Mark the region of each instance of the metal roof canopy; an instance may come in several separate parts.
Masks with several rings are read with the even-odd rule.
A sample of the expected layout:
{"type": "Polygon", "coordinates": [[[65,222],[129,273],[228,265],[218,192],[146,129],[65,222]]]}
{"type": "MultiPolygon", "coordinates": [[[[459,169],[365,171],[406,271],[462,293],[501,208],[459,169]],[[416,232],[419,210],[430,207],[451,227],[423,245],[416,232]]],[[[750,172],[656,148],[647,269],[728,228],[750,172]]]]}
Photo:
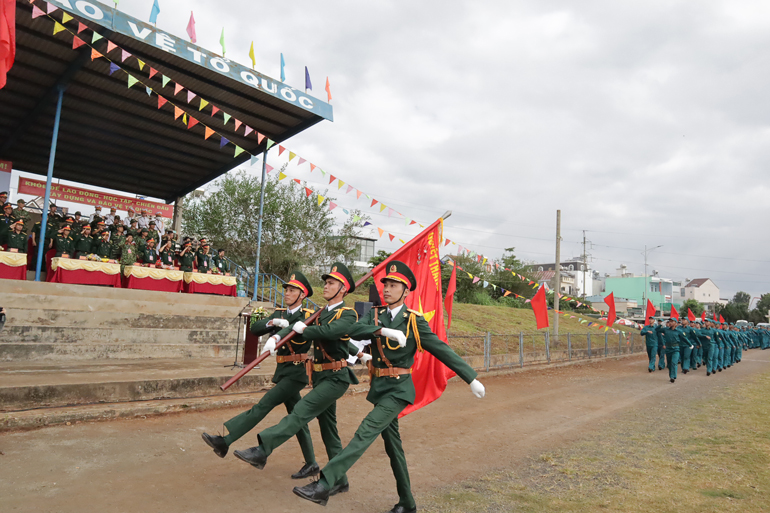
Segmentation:
{"type": "MultiPolygon", "coordinates": [[[[243,127],[236,133],[232,119],[226,126],[221,115],[211,117],[211,106],[199,113],[199,98],[205,99],[239,121],[279,143],[325,119],[333,120],[331,105],[178,38],[105,5],[84,0],[52,0],[53,4],[104,37],[93,44],[95,49],[201,121],[246,151],[234,159],[232,144],[220,149],[218,136],[205,140],[201,123],[189,129],[173,117],[173,107],[168,103],[158,110],[158,97],[148,95],[140,83],[129,89],[126,75],[121,70],[109,76],[109,62],[102,57],[92,61],[88,43],[73,51],[70,31],[52,35],[54,23],[47,15],[31,19],[32,4],[24,0],[17,0],[17,54],[5,88],[0,90],[0,159],[13,161],[13,168],[46,176],[58,94],[64,89],[54,174],[58,178],[164,199],[169,203],[243,163],[266,149],[267,138],[260,145],[253,132],[246,138],[243,127]],[[120,62],[120,48],[107,55],[107,39],[136,57],[120,62]],[[189,105],[185,91],[174,97],[175,82],[198,95],[189,105]],[[172,81],[161,88],[161,73],[172,81]],[[159,72],[148,80],[150,66],[159,72]],[[147,64],[140,71],[137,58],[147,64]]],[[[91,41],[91,31],[83,31],[81,39],[91,41]]],[[[62,10],[50,15],[60,22],[62,10]]],[[[76,33],[71,21],[66,27],[76,33]]]]}

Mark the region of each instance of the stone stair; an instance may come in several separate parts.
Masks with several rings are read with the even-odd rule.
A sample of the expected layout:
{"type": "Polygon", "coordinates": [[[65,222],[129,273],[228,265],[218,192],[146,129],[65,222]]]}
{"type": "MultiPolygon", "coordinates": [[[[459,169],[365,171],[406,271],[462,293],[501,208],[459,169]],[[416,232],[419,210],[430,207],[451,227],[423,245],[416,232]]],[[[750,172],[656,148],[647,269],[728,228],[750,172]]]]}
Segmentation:
{"type": "MultiPolygon", "coordinates": [[[[233,357],[239,330],[238,314],[249,303],[248,299],[209,295],[156,292],[91,286],[0,280],[0,305],[6,308],[8,318],[0,337],[0,361],[75,360],[157,358],[202,358],[233,357]]],[[[252,303],[254,307],[261,306],[272,310],[272,305],[265,303],[252,303]]]]}

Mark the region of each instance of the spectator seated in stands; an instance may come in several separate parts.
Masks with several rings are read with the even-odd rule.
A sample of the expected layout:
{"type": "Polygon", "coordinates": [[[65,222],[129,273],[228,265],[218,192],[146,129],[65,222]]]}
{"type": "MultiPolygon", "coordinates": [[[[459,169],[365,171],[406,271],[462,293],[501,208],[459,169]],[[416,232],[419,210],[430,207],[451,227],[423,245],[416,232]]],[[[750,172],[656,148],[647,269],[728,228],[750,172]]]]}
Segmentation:
{"type": "Polygon", "coordinates": [[[90,225],[86,224],[82,227],[80,234],[79,232],[74,238],[74,258],[86,257],[93,253],[94,240],[91,236],[91,229],[90,225]]]}
{"type": "Polygon", "coordinates": [[[7,250],[11,252],[26,253],[27,249],[27,236],[24,230],[24,219],[17,219],[12,226],[12,228],[8,236],[8,241],[7,250]]]}

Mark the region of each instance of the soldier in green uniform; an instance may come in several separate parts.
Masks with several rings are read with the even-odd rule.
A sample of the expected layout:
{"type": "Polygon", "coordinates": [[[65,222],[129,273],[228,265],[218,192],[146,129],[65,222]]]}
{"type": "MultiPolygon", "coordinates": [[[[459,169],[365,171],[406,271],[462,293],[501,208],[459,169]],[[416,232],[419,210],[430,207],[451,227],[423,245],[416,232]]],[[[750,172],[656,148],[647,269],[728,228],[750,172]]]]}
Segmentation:
{"type": "MultiPolygon", "coordinates": [[[[226,436],[216,436],[203,433],[202,437],[218,456],[223,457],[227,454],[229,446],[258,425],[268,413],[281,404],[285,405],[287,412],[291,413],[296,405],[301,399],[300,391],[308,384],[308,375],[306,371],[306,363],[310,358],[309,352],[310,344],[297,338],[270,353],[276,355],[277,365],[272,381],[276,384],[249,410],[238,415],[224,424],[228,431],[226,436]]],[[[308,318],[313,311],[301,308],[304,298],[312,296],[313,290],[307,278],[296,270],[291,276],[290,281],[284,285],[287,308],[278,308],[268,318],[251,323],[250,330],[255,335],[275,334],[279,329],[286,328],[296,322],[308,318]]],[[[316,476],[320,470],[315,458],[311,436],[307,424],[296,433],[305,462],[302,468],[292,476],[293,480],[316,476]]],[[[271,336],[272,344],[266,346],[266,351],[275,347],[275,341],[271,336]]]]}
{"type": "Polygon", "coordinates": [[[210,251],[210,245],[205,241],[196,255],[196,259],[197,269],[199,273],[206,273],[212,270],[212,265],[210,251]]]}
{"type": "Polygon", "coordinates": [[[126,233],[130,233],[135,238],[141,235],[138,228],[136,219],[131,219],[129,227],[126,233]]]}
{"type": "Polygon", "coordinates": [[[72,224],[73,233],[82,233],[83,228],[88,222],[82,219],[82,215],[80,211],[76,211],[74,214],[73,225],[72,224]]]}
{"type": "Polygon", "coordinates": [[[698,337],[694,332],[693,328],[689,326],[689,319],[681,319],[681,325],[678,329],[684,334],[687,341],[687,343],[680,344],[680,362],[683,374],[687,374],[690,369],[690,363],[693,351],[695,347],[695,343],[694,339],[698,337]]]}
{"type": "Polygon", "coordinates": [[[74,253],[74,242],[70,235],[71,230],[70,226],[65,224],[62,228],[61,233],[56,236],[55,243],[56,257],[61,257],[72,258],[74,253]]]}
{"type": "Polygon", "coordinates": [[[142,254],[143,263],[148,265],[153,266],[158,262],[159,258],[156,250],[155,249],[155,238],[150,238],[146,241],[146,245],[142,254]]]}
{"type": "Polygon", "coordinates": [[[217,269],[222,274],[229,272],[229,264],[225,257],[225,249],[219,249],[216,254],[212,257],[212,266],[217,269]]]}
{"type": "Polygon", "coordinates": [[[121,264],[121,273],[122,275],[125,266],[129,266],[134,264],[137,260],[138,247],[134,244],[132,235],[127,233],[125,242],[122,247],[121,252],[119,263],[121,264]]]}
{"type": "Polygon", "coordinates": [[[658,369],[663,370],[666,366],[666,354],[664,341],[662,335],[662,331],[665,327],[660,319],[659,318],[655,327],[655,331],[658,336],[658,369]]]}
{"type": "Polygon", "coordinates": [[[662,338],[666,352],[666,356],[669,372],[670,382],[674,383],[677,377],[677,368],[679,363],[680,351],[680,344],[690,344],[683,332],[677,328],[677,323],[675,319],[669,319],[667,323],[666,327],[661,328],[659,332],[662,336],[662,338]]]}
{"type": "Polygon", "coordinates": [[[715,352],[718,351],[718,346],[716,342],[716,336],[711,321],[706,320],[703,327],[699,330],[699,334],[704,356],[704,364],[706,367],[708,377],[715,372],[715,362],[716,364],[715,352]]]}
{"type": "Polygon", "coordinates": [[[82,227],[82,231],[74,237],[74,244],[75,258],[79,258],[82,256],[87,256],[93,253],[93,239],[91,236],[91,226],[87,224],[82,227]]]}
{"type": "Polygon", "coordinates": [[[155,220],[151,220],[150,222],[149,220],[148,234],[148,238],[153,238],[156,242],[156,243],[160,241],[161,234],[157,231],[156,224],[155,220]]]}
{"type": "Polygon", "coordinates": [[[105,258],[110,259],[114,257],[113,252],[113,247],[109,239],[109,232],[106,230],[102,232],[100,239],[92,243],[92,253],[103,259],[105,258]]]}
{"type": "Polygon", "coordinates": [[[12,230],[9,232],[8,239],[8,250],[15,249],[20,253],[26,253],[27,249],[27,236],[24,232],[24,219],[17,219],[12,226],[12,230]]]}
{"type": "Polygon", "coordinates": [[[164,266],[173,266],[174,264],[175,254],[173,248],[173,241],[168,238],[164,238],[163,242],[159,250],[161,264],[164,266]]]}
{"type": "Polygon", "coordinates": [[[725,347],[725,339],[724,332],[722,329],[721,324],[715,321],[715,325],[714,330],[715,335],[717,347],[715,351],[715,359],[716,357],[715,366],[717,371],[722,373],[723,367],[723,363],[725,347]]]}
{"type": "Polygon", "coordinates": [[[646,347],[649,361],[648,372],[654,372],[656,364],[656,357],[658,353],[658,347],[659,341],[656,329],[654,325],[650,324],[643,327],[640,334],[645,337],[646,347]]]}
{"type": "Polygon", "coordinates": [[[115,231],[111,230],[110,241],[113,245],[116,252],[113,254],[118,255],[122,247],[125,243],[126,236],[125,227],[121,224],[113,224],[110,228],[115,225],[115,231]]]}
{"type": "Polygon", "coordinates": [[[104,223],[105,219],[101,212],[101,206],[95,206],[95,212],[90,217],[90,222],[92,229],[95,229],[97,224],[101,222],[104,223]]]}
{"type": "Polygon", "coordinates": [[[477,373],[445,343],[432,332],[428,323],[419,312],[406,309],[404,301],[408,294],[416,289],[416,279],[407,265],[399,261],[392,261],[388,264],[388,273],[382,278],[384,299],[388,306],[373,308],[363,320],[353,326],[348,333],[355,339],[373,338],[372,355],[359,354],[359,358],[368,362],[372,378],[367,400],[375,406],[362,422],[350,443],[338,454],[333,456],[321,472],[321,479],[303,487],[294,488],[294,493],[307,500],[325,505],[334,487],[347,482],[346,473],[378,437],[382,436],[395,478],[399,500],[390,513],[414,513],[416,509],[398,426],[398,415],[409,405],[415,402],[415,390],[411,375],[415,352],[426,350],[470,385],[473,394],[480,398],[484,397],[485,389],[477,379],[477,373]]]}
{"type": "Polygon", "coordinates": [[[183,244],[183,247],[178,258],[180,270],[187,272],[193,272],[193,262],[195,257],[191,241],[188,241],[183,244]]]}
{"type": "Polygon", "coordinates": [[[17,208],[13,210],[13,214],[16,219],[23,219],[24,223],[24,227],[31,226],[32,220],[29,212],[25,210],[26,201],[20,198],[17,202],[17,208]]]}
{"type": "MultiPolygon", "coordinates": [[[[350,385],[359,383],[356,376],[348,366],[347,358],[351,354],[358,354],[358,348],[351,343],[348,332],[357,319],[357,313],[351,308],[344,307],[343,297],[355,290],[355,283],[347,267],[341,263],[334,263],[329,273],[322,276],[324,282],[323,297],[328,303],[313,325],[307,326],[301,321],[295,322],[291,329],[285,328],[270,339],[274,342],[282,338],[292,331],[296,332],[295,342],[306,343],[314,349],[312,381],[313,389],[298,402],[291,413],[282,419],[280,423],[261,432],[258,436],[259,446],[242,451],[234,451],[235,456],[259,469],[264,468],[268,457],[276,448],[295,435],[314,418],[318,419],[321,435],[326,448],[327,455],[330,460],[343,449],[338,433],[336,421],[336,401],[346,392],[350,385]]],[[[349,488],[346,477],[341,475],[328,494],[347,492],[349,488]]],[[[270,340],[265,347],[270,347],[270,340]]]]}
{"type": "Polygon", "coordinates": [[[3,206],[3,212],[0,216],[0,245],[6,245],[8,242],[8,237],[12,226],[15,222],[15,218],[13,215],[13,208],[12,204],[6,202],[3,206]]]}
{"type": "Polygon", "coordinates": [[[134,237],[134,241],[136,245],[137,259],[141,259],[144,253],[148,237],[149,232],[148,228],[141,228],[139,237],[134,237]]]}

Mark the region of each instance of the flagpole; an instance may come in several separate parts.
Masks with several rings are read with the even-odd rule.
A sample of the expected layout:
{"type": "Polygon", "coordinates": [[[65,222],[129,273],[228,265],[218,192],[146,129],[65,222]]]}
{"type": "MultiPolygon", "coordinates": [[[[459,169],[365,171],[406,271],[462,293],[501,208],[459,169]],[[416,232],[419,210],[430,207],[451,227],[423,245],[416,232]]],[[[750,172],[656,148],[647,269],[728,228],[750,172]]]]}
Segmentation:
{"type": "MultiPolygon", "coordinates": [[[[355,286],[357,287],[394,259],[401,253],[412,247],[422,236],[435,228],[437,224],[442,222],[452,215],[452,211],[448,210],[438,219],[413,238],[408,241],[399,249],[382,262],[356,281],[355,286]]],[[[231,386],[263,361],[271,354],[267,350],[241,370],[220,387],[221,391],[225,391],[231,386]]],[[[276,344],[275,350],[287,343],[295,336],[296,332],[291,331],[276,344]]],[[[324,308],[320,308],[309,317],[302,322],[308,325],[315,321],[322,312],[324,308]]]]}

